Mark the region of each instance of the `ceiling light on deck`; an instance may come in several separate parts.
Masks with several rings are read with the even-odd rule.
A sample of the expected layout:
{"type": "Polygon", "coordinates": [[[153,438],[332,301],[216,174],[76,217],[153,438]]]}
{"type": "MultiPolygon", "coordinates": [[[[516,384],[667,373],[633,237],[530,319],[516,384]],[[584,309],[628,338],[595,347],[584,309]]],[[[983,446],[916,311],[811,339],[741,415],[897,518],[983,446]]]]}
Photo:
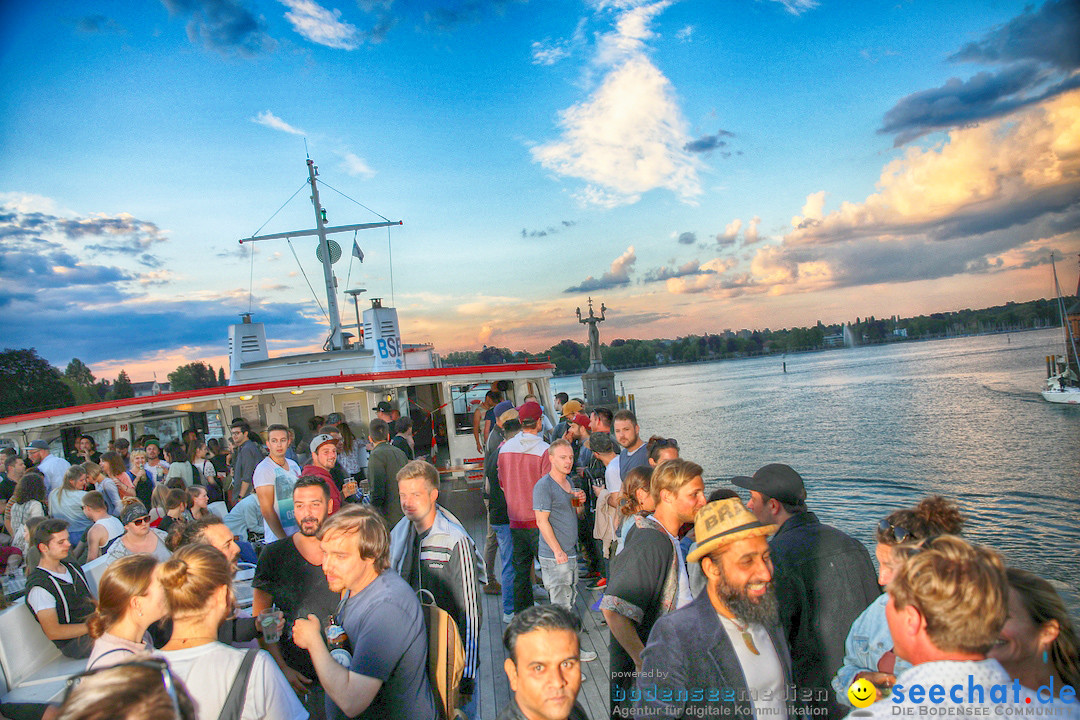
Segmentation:
{"type": "Polygon", "coordinates": [[[254,397],[251,395],[242,395],[238,397],[240,398],[239,399],[243,401],[249,401],[254,397]]]}
{"type": "Polygon", "coordinates": [[[351,390],[355,389],[355,386],[351,385],[347,385],[342,387],[346,390],[351,390]]]}
{"type": "Polygon", "coordinates": [[[304,393],[304,389],[296,389],[291,391],[290,390],[290,394],[295,395],[300,395],[304,393]]]}

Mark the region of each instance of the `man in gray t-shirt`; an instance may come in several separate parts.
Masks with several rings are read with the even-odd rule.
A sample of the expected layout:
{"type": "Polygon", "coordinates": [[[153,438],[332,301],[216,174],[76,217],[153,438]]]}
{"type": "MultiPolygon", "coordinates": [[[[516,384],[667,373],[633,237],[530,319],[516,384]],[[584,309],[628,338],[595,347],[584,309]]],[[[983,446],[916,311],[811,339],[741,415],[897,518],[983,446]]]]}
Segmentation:
{"type": "Polygon", "coordinates": [[[547,449],[552,466],[550,472],[539,480],[533,489],[533,506],[540,535],[538,554],[544,584],[549,593],[551,602],[569,609],[573,607],[577,575],[576,541],[577,537],[577,516],[583,510],[584,492],[571,485],[568,478],[573,466],[573,449],[567,441],[559,439],[547,449]]]}

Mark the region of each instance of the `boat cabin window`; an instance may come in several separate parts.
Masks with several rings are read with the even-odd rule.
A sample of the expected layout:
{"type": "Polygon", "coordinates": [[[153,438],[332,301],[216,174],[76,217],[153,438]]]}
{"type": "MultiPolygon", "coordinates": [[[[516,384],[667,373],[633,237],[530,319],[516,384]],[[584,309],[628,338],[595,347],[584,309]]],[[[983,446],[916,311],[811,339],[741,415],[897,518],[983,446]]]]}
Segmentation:
{"type": "Polygon", "coordinates": [[[184,421],[187,417],[185,413],[181,416],[151,420],[133,423],[136,427],[135,437],[142,435],[153,435],[159,439],[162,444],[181,437],[185,427],[184,421]]]}
{"type": "Polygon", "coordinates": [[[487,392],[491,389],[491,385],[487,383],[455,386],[451,386],[451,399],[455,421],[455,429],[458,434],[471,434],[473,426],[473,414],[475,410],[483,401],[487,392]]]}

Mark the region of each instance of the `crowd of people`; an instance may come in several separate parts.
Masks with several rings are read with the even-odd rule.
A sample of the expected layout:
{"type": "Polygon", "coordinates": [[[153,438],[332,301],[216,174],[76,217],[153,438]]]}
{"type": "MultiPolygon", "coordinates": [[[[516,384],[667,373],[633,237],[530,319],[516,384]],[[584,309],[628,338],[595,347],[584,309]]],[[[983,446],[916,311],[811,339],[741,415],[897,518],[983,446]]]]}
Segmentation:
{"type": "Polygon", "coordinates": [[[1007,567],[996,551],[964,540],[965,519],[957,504],[936,495],[890,513],[876,525],[876,565],[861,541],[819,520],[808,504],[807,484],[795,468],[777,463],[706,486],[701,465],[681,457],[678,441],[658,434],[645,440],[633,411],[594,408],[557,393],[553,419],[531,395],[517,406],[492,388],[474,415],[476,446],[483,452],[487,530],[482,548],[439,499],[441,476],[390,404],[380,402],[366,431],[357,433],[339,418],[316,418],[298,441],[294,429],[272,424],[259,435],[241,418],[230,424],[230,441],[205,440],[193,431],[161,447],[155,438],[120,441],[99,456],[90,437],[80,438],[75,464],[53,455],[44,441],[3,460],[7,569],[24,564],[27,603],[47,637],[68,657],[88,658],[88,666],[57,711],[60,717],[265,718],[481,718],[481,593],[498,596],[511,701],[487,714],[505,720],[581,720],[582,665],[597,657],[580,646],[580,583],[601,596],[593,607],[609,630],[610,717],[799,716],[930,714],[941,704],[1018,715],[1036,707],[1079,718],[1080,648],[1076,628],[1053,584],[1023,569],[1007,567]],[[440,681],[425,602],[447,613],[461,640],[463,656],[452,687],[440,681]],[[235,612],[234,582],[240,559],[254,563],[251,614],[235,612]],[[95,592],[83,566],[106,563],[95,592]]]}

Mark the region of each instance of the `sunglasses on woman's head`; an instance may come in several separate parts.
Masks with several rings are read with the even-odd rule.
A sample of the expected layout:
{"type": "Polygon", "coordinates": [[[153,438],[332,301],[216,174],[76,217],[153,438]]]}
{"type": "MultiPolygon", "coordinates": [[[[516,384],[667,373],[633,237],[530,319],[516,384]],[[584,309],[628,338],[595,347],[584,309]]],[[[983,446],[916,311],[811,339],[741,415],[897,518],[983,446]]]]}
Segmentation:
{"type": "Polygon", "coordinates": [[[900,526],[896,526],[889,523],[887,519],[883,519],[879,522],[878,529],[883,533],[889,534],[898,542],[903,542],[912,537],[912,533],[906,529],[900,526]]]}

